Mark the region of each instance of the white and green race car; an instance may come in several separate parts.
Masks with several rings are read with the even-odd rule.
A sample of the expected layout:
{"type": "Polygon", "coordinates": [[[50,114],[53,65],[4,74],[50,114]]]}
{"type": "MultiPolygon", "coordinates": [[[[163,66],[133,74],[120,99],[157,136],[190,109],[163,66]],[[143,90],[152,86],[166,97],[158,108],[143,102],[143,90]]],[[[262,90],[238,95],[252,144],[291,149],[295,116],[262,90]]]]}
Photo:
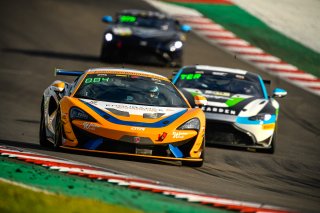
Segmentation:
{"type": "Polygon", "coordinates": [[[206,144],[212,144],[227,145],[243,147],[253,151],[261,149],[269,153],[274,153],[276,140],[277,126],[277,122],[279,111],[279,103],[273,98],[280,98],[286,96],[287,92],[279,88],[274,88],[272,96],[268,95],[266,84],[270,84],[270,81],[263,80],[260,75],[245,70],[199,65],[194,66],[185,66],[175,73],[172,81],[186,97],[192,106],[195,106],[193,97],[199,94],[207,98],[207,105],[201,107],[206,115],[206,144]]]}

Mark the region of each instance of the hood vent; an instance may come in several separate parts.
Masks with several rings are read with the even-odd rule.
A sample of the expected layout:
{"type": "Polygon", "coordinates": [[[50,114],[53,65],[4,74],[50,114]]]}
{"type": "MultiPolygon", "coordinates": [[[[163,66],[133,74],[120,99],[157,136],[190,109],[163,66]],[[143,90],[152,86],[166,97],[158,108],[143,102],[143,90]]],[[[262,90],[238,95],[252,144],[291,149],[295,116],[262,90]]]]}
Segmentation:
{"type": "Polygon", "coordinates": [[[165,114],[166,113],[144,113],[143,115],[143,119],[144,118],[156,119],[159,118],[165,114]]]}

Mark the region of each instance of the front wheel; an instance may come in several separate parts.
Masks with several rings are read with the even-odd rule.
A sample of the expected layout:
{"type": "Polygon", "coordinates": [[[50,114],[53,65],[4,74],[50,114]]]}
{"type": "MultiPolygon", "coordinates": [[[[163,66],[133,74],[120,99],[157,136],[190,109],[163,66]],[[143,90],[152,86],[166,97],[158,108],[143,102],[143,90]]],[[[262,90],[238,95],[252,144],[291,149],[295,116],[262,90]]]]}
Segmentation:
{"type": "Polygon", "coordinates": [[[266,152],[270,154],[274,154],[275,150],[276,142],[276,132],[275,132],[272,139],[270,146],[266,151],[266,152]]]}
{"type": "Polygon", "coordinates": [[[202,167],[203,163],[203,159],[202,161],[194,161],[196,162],[192,161],[182,161],[182,165],[184,166],[193,167],[202,167]]]}
{"type": "Polygon", "coordinates": [[[54,145],[54,149],[58,150],[62,144],[63,129],[62,124],[61,117],[61,113],[59,109],[57,112],[55,126],[55,130],[54,145]]]}
{"type": "Polygon", "coordinates": [[[270,145],[266,150],[265,152],[270,154],[274,154],[275,152],[277,137],[277,126],[276,124],[275,128],[272,138],[270,145]]]}
{"type": "Polygon", "coordinates": [[[47,139],[46,133],[45,120],[43,105],[44,101],[42,99],[41,106],[41,116],[40,120],[39,135],[39,144],[44,147],[48,147],[52,145],[52,143],[50,143],[47,139]]]}
{"type": "Polygon", "coordinates": [[[101,50],[100,57],[100,61],[105,62],[109,62],[113,63],[118,61],[119,59],[117,57],[117,51],[114,50],[114,48],[105,46],[106,45],[102,45],[101,50]]]}
{"type": "Polygon", "coordinates": [[[205,154],[204,150],[203,150],[200,157],[202,160],[203,161],[182,161],[182,165],[184,166],[193,167],[202,167],[204,162],[204,154],[205,154]]]}
{"type": "Polygon", "coordinates": [[[100,56],[100,60],[104,62],[107,61],[108,61],[109,58],[106,50],[104,47],[105,46],[102,46],[100,56]]]}

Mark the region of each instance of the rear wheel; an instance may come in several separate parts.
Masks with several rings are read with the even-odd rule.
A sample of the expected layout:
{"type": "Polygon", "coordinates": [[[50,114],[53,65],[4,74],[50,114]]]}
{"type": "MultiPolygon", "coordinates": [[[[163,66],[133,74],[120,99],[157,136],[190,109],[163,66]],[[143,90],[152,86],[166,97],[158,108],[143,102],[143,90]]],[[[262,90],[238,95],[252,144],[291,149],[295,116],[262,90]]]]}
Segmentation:
{"type": "Polygon", "coordinates": [[[45,123],[44,108],[44,100],[42,100],[41,105],[41,116],[40,120],[39,137],[39,144],[44,147],[48,147],[52,145],[52,143],[49,143],[51,142],[47,140],[46,131],[45,123]]]}

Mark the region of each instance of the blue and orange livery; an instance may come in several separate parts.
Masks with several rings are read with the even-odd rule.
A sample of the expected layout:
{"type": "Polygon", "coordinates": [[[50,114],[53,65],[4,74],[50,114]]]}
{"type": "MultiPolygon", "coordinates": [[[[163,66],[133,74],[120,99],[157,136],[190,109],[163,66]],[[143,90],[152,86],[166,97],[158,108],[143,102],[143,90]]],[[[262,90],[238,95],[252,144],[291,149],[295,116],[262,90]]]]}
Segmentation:
{"type": "MultiPolygon", "coordinates": [[[[99,68],[88,70],[84,72],[74,71],[56,70],[56,75],[69,75],[78,77],[71,83],[57,80],[44,91],[41,111],[40,144],[53,146],[59,148],[82,150],[93,152],[108,153],[160,159],[177,160],[188,166],[201,166],[203,161],[205,142],[205,114],[200,108],[192,108],[179,90],[166,77],[149,72],[129,69],[99,68]]],[[[197,97],[200,106],[205,103],[205,98],[197,97]]]]}

